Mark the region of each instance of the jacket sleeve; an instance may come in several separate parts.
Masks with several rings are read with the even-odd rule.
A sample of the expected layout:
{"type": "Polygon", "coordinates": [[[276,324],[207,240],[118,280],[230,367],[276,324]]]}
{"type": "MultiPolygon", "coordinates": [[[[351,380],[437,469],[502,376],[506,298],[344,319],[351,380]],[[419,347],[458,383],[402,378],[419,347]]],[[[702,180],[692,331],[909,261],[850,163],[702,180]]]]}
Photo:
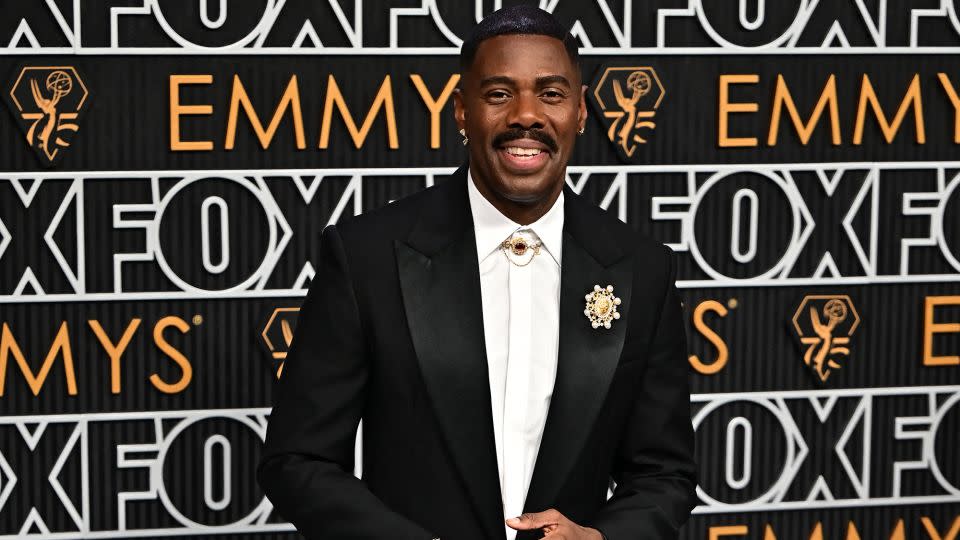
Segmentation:
{"type": "Polygon", "coordinates": [[[390,509],[368,489],[364,482],[353,475],[355,436],[364,405],[369,368],[359,311],[340,236],[334,226],[329,226],[321,233],[319,266],[301,308],[296,329],[274,395],[274,406],[257,472],[258,482],[281,516],[293,523],[301,534],[310,539],[403,539],[430,540],[434,536],[415,523],[390,509]]]}
{"type": "Polygon", "coordinates": [[[637,389],[633,409],[614,459],[612,476],[616,484],[613,494],[590,525],[600,531],[608,540],[657,539],[675,539],[696,503],[697,468],[694,459],[694,441],[690,411],[689,372],[685,332],[680,299],[675,286],[676,270],[672,251],[665,247],[668,257],[664,298],[658,323],[647,353],[647,366],[637,389]]]}

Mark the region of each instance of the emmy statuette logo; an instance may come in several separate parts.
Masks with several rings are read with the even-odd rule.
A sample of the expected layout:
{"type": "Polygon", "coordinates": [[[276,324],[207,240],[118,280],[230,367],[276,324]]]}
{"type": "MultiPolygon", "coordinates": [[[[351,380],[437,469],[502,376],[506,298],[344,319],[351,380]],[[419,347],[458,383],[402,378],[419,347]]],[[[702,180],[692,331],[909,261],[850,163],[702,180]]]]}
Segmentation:
{"type": "Polygon", "coordinates": [[[52,166],[70,145],[73,137],[79,129],[78,119],[90,94],[86,86],[74,67],[70,66],[27,66],[20,69],[16,78],[6,94],[8,104],[24,132],[27,144],[34,149],[43,165],[52,166]]]}
{"type": "Polygon", "coordinates": [[[300,310],[298,307],[275,308],[261,333],[261,337],[270,354],[272,369],[278,379],[281,377],[287,353],[293,341],[296,320],[300,310]]]}
{"type": "Polygon", "coordinates": [[[646,144],[656,126],[655,113],[662,101],[666,91],[653,67],[603,67],[590,92],[590,100],[599,113],[599,117],[604,124],[608,140],[614,145],[621,160],[627,163],[633,163],[635,153],[639,145],[646,144]]]}
{"type": "Polygon", "coordinates": [[[845,295],[808,295],[802,301],[792,319],[792,324],[798,335],[803,352],[803,361],[806,366],[816,377],[819,383],[825,383],[833,372],[841,369],[850,354],[850,341],[860,322],[860,318],[849,296],[845,295]]]}

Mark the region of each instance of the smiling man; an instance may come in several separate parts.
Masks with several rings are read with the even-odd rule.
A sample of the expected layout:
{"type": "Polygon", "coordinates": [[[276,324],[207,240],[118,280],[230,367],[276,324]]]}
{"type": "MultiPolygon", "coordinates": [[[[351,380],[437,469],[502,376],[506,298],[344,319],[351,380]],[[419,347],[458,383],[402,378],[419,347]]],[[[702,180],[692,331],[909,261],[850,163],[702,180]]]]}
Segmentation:
{"type": "Polygon", "coordinates": [[[461,49],[461,86],[455,95],[455,115],[470,158],[450,179],[419,194],[326,229],[320,237],[321,259],[302,308],[276,396],[257,478],[278,511],[308,538],[454,540],[552,538],[574,540],[676,538],[696,501],[685,338],[672,253],[565,188],[565,169],[588,117],[575,40],[546,12],[530,6],[499,10],[482,21],[461,49]],[[352,476],[354,436],[363,418],[363,480],[352,476]]]}

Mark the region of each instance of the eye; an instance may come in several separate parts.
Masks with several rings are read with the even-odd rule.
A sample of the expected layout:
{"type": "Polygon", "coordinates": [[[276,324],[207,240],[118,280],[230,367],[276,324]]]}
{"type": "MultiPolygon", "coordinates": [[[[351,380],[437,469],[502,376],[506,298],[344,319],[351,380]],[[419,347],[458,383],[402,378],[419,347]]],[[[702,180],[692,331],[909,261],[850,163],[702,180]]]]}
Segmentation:
{"type": "Polygon", "coordinates": [[[487,99],[492,102],[502,102],[506,100],[510,97],[508,93],[503,90],[492,90],[486,94],[487,99]]]}
{"type": "Polygon", "coordinates": [[[565,94],[559,90],[553,89],[547,89],[542,92],[541,96],[549,102],[556,102],[561,100],[565,98],[565,94]]]}

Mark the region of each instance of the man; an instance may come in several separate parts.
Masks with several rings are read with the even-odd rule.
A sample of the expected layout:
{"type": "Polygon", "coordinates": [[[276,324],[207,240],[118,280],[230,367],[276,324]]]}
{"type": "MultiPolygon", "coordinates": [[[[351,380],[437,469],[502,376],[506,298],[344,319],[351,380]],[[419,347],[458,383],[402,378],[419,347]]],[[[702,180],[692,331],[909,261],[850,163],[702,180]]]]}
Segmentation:
{"type": "Polygon", "coordinates": [[[565,168],[587,115],[575,41],[549,14],[533,7],[499,10],[481,22],[461,50],[461,85],[455,97],[455,115],[469,150],[469,164],[438,186],[323,231],[319,267],[305,299],[277,392],[258,478],[277,511],[309,538],[447,540],[551,538],[612,540],[674,538],[694,504],[695,472],[684,332],[671,252],[565,188],[565,168]],[[363,417],[363,481],[352,476],[354,436],[363,417]],[[616,482],[612,498],[607,499],[610,478],[616,482]]]}

